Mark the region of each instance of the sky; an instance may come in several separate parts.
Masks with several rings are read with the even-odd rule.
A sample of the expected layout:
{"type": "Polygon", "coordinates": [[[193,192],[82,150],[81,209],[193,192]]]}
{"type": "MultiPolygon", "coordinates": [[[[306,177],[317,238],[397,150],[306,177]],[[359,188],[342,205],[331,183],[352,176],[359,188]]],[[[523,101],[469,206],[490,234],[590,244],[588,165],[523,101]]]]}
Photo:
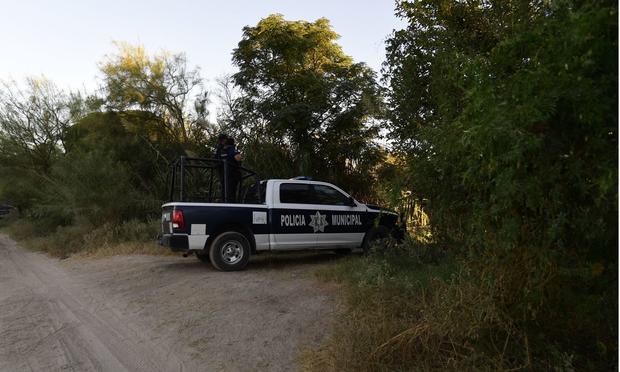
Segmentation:
{"type": "Polygon", "coordinates": [[[286,19],[313,21],[321,17],[329,18],[333,28],[341,37],[338,41],[345,52],[357,62],[365,62],[378,72],[384,57],[384,41],[391,32],[404,26],[404,22],[394,16],[394,0],[315,0],[311,1],[277,0],[222,0],[214,1],[182,0],[97,1],[93,0],[70,1],[66,0],[0,0],[0,80],[20,80],[29,76],[45,76],[64,89],[92,90],[97,86],[98,64],[106,54],[115,53],[114,41],[121,41],[142,45],[151,53],[164,49],[175,53],[184,52],[191,66],[199,66],[208,88],[217,77],[236,71],[231,63],[231,53],[241,38],[243,26],[256,24],[260,19],[275,13],[283,14],[286,19]]]}

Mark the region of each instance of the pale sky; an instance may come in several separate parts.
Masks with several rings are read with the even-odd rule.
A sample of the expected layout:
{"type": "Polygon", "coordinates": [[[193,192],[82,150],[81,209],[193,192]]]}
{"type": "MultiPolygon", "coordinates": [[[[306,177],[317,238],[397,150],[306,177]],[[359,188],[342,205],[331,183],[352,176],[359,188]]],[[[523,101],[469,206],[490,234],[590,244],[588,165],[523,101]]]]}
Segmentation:
{"type": "Polygon", "coordinates": [[[404,22],[394,16],[394,0],[315,0],[311,1],[259,0],[202,1],[194,0],[139,0],[75,1],[61,0],[0,0],[0,80],[20,80],[27,76],[45,76],[64,89],[92,89],[96,87],[97,65],[104,55],[114,52],[113,41],[124,41],[145,46],[150,53],[163,49],[176,53],[185,51],[190,65],[200,67],[208,87],[216,77],[235,71],[231,61],[231,54],[241,37],[243,26],[254,25],[262,18],[274,13],[280,13],[290,20],[302,19],[312,21],[324,16],[329,19],[334,30],[341,35],[339,41],[345,52],[357,62],[365,62],[378,72],[384,57],[384,41],[394,28],[403,28],[404,22]]]}

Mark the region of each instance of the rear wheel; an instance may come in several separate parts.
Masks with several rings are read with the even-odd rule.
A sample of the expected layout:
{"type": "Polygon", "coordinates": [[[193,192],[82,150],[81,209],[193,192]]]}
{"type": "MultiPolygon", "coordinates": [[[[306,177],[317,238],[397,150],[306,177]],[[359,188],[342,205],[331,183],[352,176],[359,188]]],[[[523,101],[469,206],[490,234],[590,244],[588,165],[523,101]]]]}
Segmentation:
{"type": "Polygon", "coordinates": [[[364,253],[368,253],[371,246],[375,243],[379,242],[380,240],[387,239],[390,235],[390,231],[386,226],[380,225],[370,229],[366,234],[362,247],[364,253]]]}
{"type": "Polygon", "coordinates": [[[232,231],[230,232],[225,232],[217,236],[212,243],[209,251],[209,255],[211,263],[215,268],[221,271],[234,271],[244,269],[249,261],[250,255],[250,245],[246,237],[242,234],[237,232],[232,231]]]}

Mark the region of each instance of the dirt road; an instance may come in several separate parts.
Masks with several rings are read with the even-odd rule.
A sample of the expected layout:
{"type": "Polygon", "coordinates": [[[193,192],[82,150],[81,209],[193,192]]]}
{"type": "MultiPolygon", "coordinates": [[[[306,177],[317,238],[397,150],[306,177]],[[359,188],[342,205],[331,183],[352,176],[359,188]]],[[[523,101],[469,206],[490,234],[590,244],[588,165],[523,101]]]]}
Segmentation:
{"type": "Polygon", "coordinates": [[[333,255],[257,256],[245,271],[229,273],[218,272],[193,257],[149,256],[129,256],[87,261],[69,260],[61,261],[20,248],[6,236],[0,234],[0,371],[247,371],[258,370],[287,371],[296,369],[296,358],[301,348],[318,344],[327,336],[336,306],[333,299],[335,288],[315,281],[310,273],[333,259],[333,255]]]}

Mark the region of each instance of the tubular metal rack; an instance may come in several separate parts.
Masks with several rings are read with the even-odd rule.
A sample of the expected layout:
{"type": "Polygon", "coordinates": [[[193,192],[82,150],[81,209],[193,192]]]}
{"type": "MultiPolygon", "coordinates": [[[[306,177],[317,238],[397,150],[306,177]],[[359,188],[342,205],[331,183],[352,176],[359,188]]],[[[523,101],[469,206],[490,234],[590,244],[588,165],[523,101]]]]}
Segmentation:
{"type": "Polygon", "coordinates": [[[196,201],[205,202],[219,202],[224,203],[237,202],[242,203],[255,202],[262,203],[264,199],[260,180],[256,172],[249,169],[231,164],[227,161],[222,159],[198,158],[182,156],[172,164],[169,195],[169,201],[188,202],[196,201]],[[232,195],[229,174],[236,171],[238,179],[238,186],[232,195]]]}

